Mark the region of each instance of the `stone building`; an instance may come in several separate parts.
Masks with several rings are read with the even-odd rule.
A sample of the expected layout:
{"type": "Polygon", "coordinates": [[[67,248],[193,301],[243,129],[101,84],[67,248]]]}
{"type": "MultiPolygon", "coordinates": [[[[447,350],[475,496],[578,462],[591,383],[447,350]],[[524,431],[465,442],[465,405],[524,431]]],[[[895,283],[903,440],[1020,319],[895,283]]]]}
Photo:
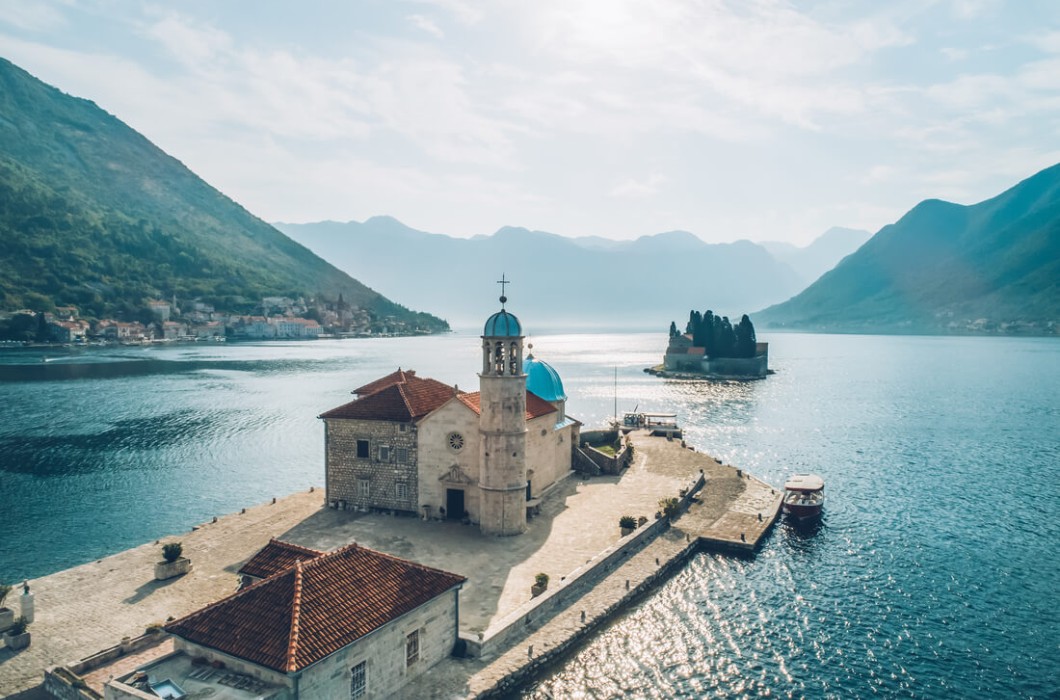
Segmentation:
{"type": "Polygon", "coordinates": [[[524,338],[520,321],[503,307],[506,297],[501,297],[502,308],[486,321],[482,337],[479,392],[467,392],[402,369],[355,390],[356,400],[323,413],[325,435],[327,504],[340,509],[383,510],[414,513],[426,519],[441,518],[477,523],[484,534],[513,535],[525,531],[527,514],[535,510],[542,494],[571,472],[572,450],[577,446],[580,423],[566,415],[566,398],[559,375],[550,365],[523,354],[524,338]]]}
{"type": "Polygon", "coordinates": [[[295,559],[293,564],[261,581],[164,627],[175,639],[174,651],[106,684],[105,696],[108,700],[168,697],[216,697],[279,700],[331,698],[400,698],[402,687],[451,654],[458,641],[458,594],[466,578],[404,560],[353,544],[306,560],[295,559]]]}

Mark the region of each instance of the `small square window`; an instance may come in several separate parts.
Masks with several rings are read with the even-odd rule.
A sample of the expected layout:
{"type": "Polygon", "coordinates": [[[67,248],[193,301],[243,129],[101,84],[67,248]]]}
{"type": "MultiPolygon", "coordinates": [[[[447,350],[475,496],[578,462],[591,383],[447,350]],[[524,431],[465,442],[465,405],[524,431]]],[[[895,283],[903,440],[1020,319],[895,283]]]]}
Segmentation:
{"type": "Polygon", "coordinates": [[[405,482],[397,482],[395,486],[395,493],[396,497],[400,500],[408,500],[408,484],[405,482]]]}
{"type": "Polygon", "coordinates": [[[399,432],[403,433],[407,431],[407,424],[403,423],[399,423],[399,432]]]}
{"type": "Polygon", "coordinates": [[[407,666],[410,666],[418,660],[419,656],[419,630],[416,630],[407,635],[406,642],[406,658],[407,666]]]}
{"type": "Polygon", "coordinates": [[[399,447],[395,449],[395,461],[399,463],[408,463],[408,449],[403,447],[399,447]]]}
{"type": "Polygon", "coordinates": [[[368,440],[357,440],[356,450],[357,450],[356,454],[357,458],[366,459],[370,457],[370,444],[368,440]]]}
{"type": "Polygon", "coordinates": [[[378,458],[380,462],[390,462],[390,446],[386,445],[381,445],[378,449],[378,458]]]}
{"type": "Polygon", "coordinates": [[[358,496],[362,498],[366,498],[370,497],[370,479],[358,479],[357,483],[358,487],[358,496]]]}
{"type": "Polygon", "coordinates": [[[350,696],[351,700],[355,700],[364,696],[367,691],[367,676],[366,661],[364,661],[351,668],[351,673],[350,696]]]}

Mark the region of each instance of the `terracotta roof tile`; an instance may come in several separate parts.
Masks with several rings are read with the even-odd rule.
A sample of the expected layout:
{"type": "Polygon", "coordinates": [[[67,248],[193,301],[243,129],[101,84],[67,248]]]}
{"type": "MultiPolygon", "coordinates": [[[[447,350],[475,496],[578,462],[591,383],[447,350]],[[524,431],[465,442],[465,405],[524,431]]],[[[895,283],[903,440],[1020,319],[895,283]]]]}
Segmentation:
{"type": "Polygon", "coordinates": [[[319,418],[331,418],[409,422],[422,417],[439,407],[458,393],[455,388],[432,379],[420,378],[405,372],[405,381],[391,383],[351,402],[330,410],[320,415],[319,418]]]}
{"type": "Polygon", "coordinates": [[[166,626],[166,631],[194,643],[215,649],[281,672],[297,671],[333,653],[391,621],[464,583],[465,577],[417,564],[353,544],[310,560],[297,562],[290,568],[166,626]]]}
{"type": "Polygon", "coordinates": [[[258,578],[267,578],[291,567],[296,562],[315,558],[324,554],[322,552],[272,538],[269,543],[249,559],[237,573],[252,576],[258,578]]]}
{"type": "MultiPolygon", "coordinates": [[[[527,390],[526,413],[526,419],[529,420],[553,413],[557,410],[551,403],[541,398],[527,390]]],[[[471,393],[462,393],[458,398],[470,408],[477,413],[481,414],[481,397],[480,392],[475,392],[471,393]]]]}
{"type": "Polygon", "coordinates": [[[415,376],[415,370],[404,371],[399,368],[394,372],[354,390],[352,393],[362,397],[371,394],[398,383],[405,383],[407,378],[415,376]]]}
{"type": "Polygon", "coordinates": [[[527,419],[537,418],[557,411],[557,409],[549,402],[539,397],[533,393],[527,390],[527,419]]]}

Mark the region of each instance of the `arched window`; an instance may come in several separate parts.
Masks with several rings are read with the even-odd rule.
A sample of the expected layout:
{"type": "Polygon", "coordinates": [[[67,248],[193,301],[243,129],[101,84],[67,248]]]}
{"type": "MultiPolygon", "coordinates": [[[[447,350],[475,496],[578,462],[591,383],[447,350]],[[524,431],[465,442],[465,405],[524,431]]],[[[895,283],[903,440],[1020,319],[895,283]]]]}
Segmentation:
{"type": "Polygon", "coordinates": [[[510,346],[509,364],[510,374],[513,376],[517,376],[521,370],[518,366],[518,345],[516,342],[512,342],[510,346]]]}
{"type": "Polygon", "coordinates": [[[495,344],[494,357],[494,372],[498,375],[503,375],[505,366],[504,347],[503,342],[498,342],[495,344]]]}

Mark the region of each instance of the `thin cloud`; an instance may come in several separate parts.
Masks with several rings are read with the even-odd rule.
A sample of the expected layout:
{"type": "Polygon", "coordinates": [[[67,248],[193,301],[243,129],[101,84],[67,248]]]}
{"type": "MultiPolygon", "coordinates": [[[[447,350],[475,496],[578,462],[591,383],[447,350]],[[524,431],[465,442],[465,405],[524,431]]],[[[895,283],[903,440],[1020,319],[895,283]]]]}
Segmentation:
{"type": "Polygon", "coordinates": [[[415,27],[439,39],[443,39],[445,35],[443,31],[438,26],[434,21],[420,14],[411,14],[406,17],[415,27]]]}
{"type": "Polygon", "coordinates": [[[666,178],[660,173],[652,173],[645,180],[639,181],[631,178],[626,180],[622,183],[611,190],[608,196],[619,198],[642,198],[654,196],[658,193],[661,185],[666,182],[666,178]]]}

